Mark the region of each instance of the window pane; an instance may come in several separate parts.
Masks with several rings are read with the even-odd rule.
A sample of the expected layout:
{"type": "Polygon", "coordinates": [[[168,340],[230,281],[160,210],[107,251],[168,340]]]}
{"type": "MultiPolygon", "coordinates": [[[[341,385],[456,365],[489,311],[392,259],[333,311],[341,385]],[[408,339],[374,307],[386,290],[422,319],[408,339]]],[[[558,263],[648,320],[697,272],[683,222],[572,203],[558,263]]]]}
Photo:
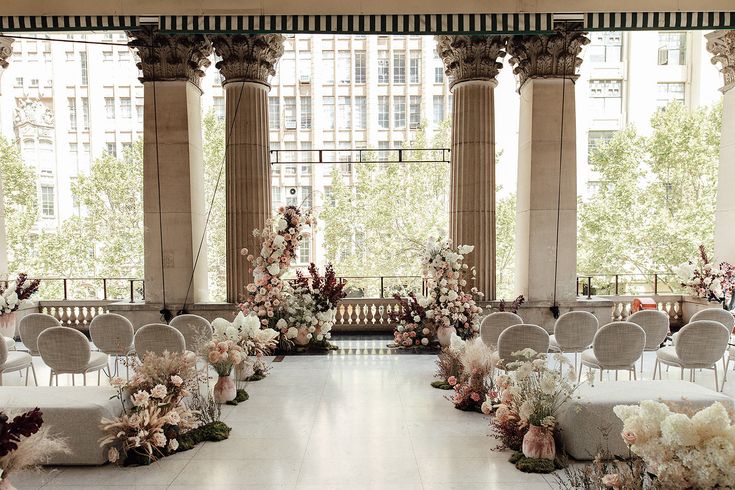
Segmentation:
{"type": "Polygon", "coordinates": [[[421,51],[411,51],[410,54],[410,83],[420,83],[421,65],[421,51]]]}
{"type": "Polygon", "coordinates": [[[301,129],[310,129],[312,125],[312,105],[310,96],[301,96],[301,129]]]}
{"type": "Polygon", "coordinates": [[[334,97],[323,97],[322,102],[323,109],[324,113],[324,129],[334,129],[335,125],[335,102],[334,97]]]}
{"type": "Polygon", "coordinates": [[[389,83],[389,60],[387,51],[379,51],[378,54],[377,66],[378,68],[378,83],[389,83]]]}
{"type": "Polygon", "coordinates": [[[269,128],[276,130],[280,129],[280,102],[278,97],[268,97],[268,106],[269,128]]]}
{"type": "Polygon", "coordinates": [[[378,126],[383,129],[389,129],[389,100],[388,96],[378,96],[378,126]]]}
{"type": "Polygon", "coordinates": [[[367,104],[365,96],[355,96],[355,109],[354,119],[355,129],[366,129],[367,117],[367,110],[366,106],[367,104]]]}
{"type": "Polygon", "coordinates": [[[406,103],[405,96],[394,96],[393,99],[394,124],[394,128],[405,128],[406,122],[406,103]]]}
{"type": "Polygon", "coordinates": [[[359,51],[355,51],[355,68],[354,66],[355,74],[355,83],[366,83],[366,53],[363,49],[359,51]]]}
{"type": "Polygon", "coordinates": [[[393,83],[405,83],[406,81],[405,53],[396,52],[393,56],[393,83]]]}

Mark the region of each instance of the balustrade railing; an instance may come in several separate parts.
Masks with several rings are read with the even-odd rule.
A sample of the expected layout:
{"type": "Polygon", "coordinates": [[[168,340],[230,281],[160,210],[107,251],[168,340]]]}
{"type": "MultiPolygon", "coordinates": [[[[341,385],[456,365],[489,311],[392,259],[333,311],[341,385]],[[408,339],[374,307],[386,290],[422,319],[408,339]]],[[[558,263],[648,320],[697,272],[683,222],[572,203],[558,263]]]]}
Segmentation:
{"type": "Polygon", "coordinates": [[[62,325],[85,331],[88,330],[89,325],[94,317],[100,314],[107,313],[109,304],[114,302],[114,300],[62,300],[56,301],[50,300],[48,301],[39,301],[39,311],[52,316],[58,320],[62,325]]]}

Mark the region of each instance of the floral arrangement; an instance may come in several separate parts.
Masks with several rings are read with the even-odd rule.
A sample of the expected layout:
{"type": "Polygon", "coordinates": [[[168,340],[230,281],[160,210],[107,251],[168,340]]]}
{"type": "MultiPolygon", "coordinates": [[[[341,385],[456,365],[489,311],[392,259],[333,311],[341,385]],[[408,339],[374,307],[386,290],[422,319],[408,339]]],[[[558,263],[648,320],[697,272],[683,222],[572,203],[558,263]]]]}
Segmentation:
{"type": "Polygon", "coordinates": [[[468,291],[464,290],[468,285],[467,275],[471,273],[474,279],[475,270],[470,268],[463,262],[465,255],[471,253],[475,247],[467,245],[461,245],[455,248],[449,240],[429,241],[422,265],[425,273],[428,277],[430,286],[429,303],[426,309],[426,318],[433,323],[436,329],[445,328],[454,328],[459,336],[464,339],[470,338],[479,332],[479,320],[478,315],[483,311],[476,303],[476,299],[482,298],[483,294],[473,287],[468,291]]]}
{"type": "Polygon", "coordinates": [[[427,347],[435,343],[436,337],[436,329],[433,322],[427,322],[426,309],[429,301],[425,298],[417,298],[415,292],[410,292],[407,297],[403,297],[397,293],[392,296],[398,301],[398,308],[390,311],[389,316],[390,321],[396,325],[394,332],[394,339],[395,345],[405,348],[418,347],[427,347]]]}
{"type": "Polygon", "coordinates": [[[39,279],[29,280],[26,273],[20,273],[15,281],[11,281],[5,288],[0,288],[0,315],[11,313],[17,310],[30,299],[32,295],[38,291],[40,283],[39,279]]]}
{"type": "Polygon", "coordinates": [[[49,436],[47,427],[42,427],[43,423],[42,413],[38,407],[27,412],[16,415],[12,418],[6,413],[0,411],[0,487],[4,487],[3,482],[7,482],[10,475],[24,469],[29,469],[43,463],[49,453],[62,452],[68,452],[68,447],[63,440],[49,436]]]}
{"type": "Polygon", "coordinates": [[[262,239],[261,249],[257,255],[250,253],[245,248],[241,251],[251,265],[254,281],[246,286],[243,302],[238,306],[245,315],[252,313],[259,318],[262,326],[276,328],[280,331],[282,341],[288,341],[288,325],[285,321],[281,322],[284,297],[284,276],[290,267],[300,244],[308,235],[303,228],[312,225],[316,222],[309,214],[303,214],[297,206],[280,207],[277,216],[273,219],[269,219],[262,230],[254,230],[253,235],[262,239]]]}
{"type": "Polygon", "coordinates": [[[642,459],[634,455],[626,460],[617,460],[607,454],[599,454],[592,463],[584,466],[570,465],[553,475],[556,484],[556,488],[568,490],[579,489],[605,489],[609,488],[631,490],[649,490],[663,488],[646,470],[646,466],[642,459]]]}
{"type": "Polygon", "coordinates": [[[436,360],[437,370],[434,376],[440,380],[431,383],[433,387],[447,390],[454,389],[463,372],[463,366],[461,356],[464,348],[466,344],[455,334],[450,338],[450,346],[442,349],[438,355],[436,360]]]}
{"type": "Polygon", "coordinates": [[[505,299],[501,299],[498,306],[497,311],[502,312],[507,311],[513,313],[517,313],[518,310],[522,305],[525,301],[525,297],[521,294],[515,298],[512,302],[506,303],[505,299]]]}
{"type": "Polygon", "coordinates": [[[324,346],[331,336],[331,329],[334,324],[338,302],[347,295],[344,290],[345,283],[338,280],[331,264],[326,264],[324,276],[321,276],[316,265],[312,262],[308,268],[309,276],[305,276],[301,271],[297,271],[297,278],[291,282],[291,286],[286,304],[288,315],[288,323],[290,327],[297,329],[297,337],[303,345],[304,342],[324,346]]]}
{"type": "Polygon", "coordinates": [[[197,426],[196,414],[183,403],[183,398],[187,396],[194,390],[198,390],[198,382],[196,374],[196,356],[192,353],[184,354],[164,352],[161,356],[148,352],[139,364],[135,364],[133,378],[127,383],[119,378],[114,378],[111,383],[118,388],[118,394],[123,407],[122,415],[114,419],[101,419],[102,430],[107,434],[100,442],[103,447],[108,446],[108,460],[114,463],[121,459],[124,464],[148,464],[178,450],[181,437],[197,426]]]}
{"type": "Polygon", "coordinates": [[[461,365],[459,377],[451,376],[447,379],[448,384],[452,386],[455,392],[449,399],[454,403],[455,408],[466,411],[482,411],[482,405],[488,395],[492,393],[492,384],[491,377],[498,360],[497,352],[485,344],[478,335],[466,342],[454,333],[451,340],[450,349],[458,351],[461,365]]]}
{"type": "Polygon", "coordinates": [[[693,296],[713,301],[723,302],[727,294],[731,294],[731,308],[735,297],[732,293],[735,282],[735,266],[727,262],[722,262],[718,265],[709,258],[704,245],[700,245],[699,250],[700,256],[696,264],[691,261],[681,264],[677,269],[677,275],[681,281],[681,285],[693,296]]]}
{"type": "MultiPolygon", "coordinates": [[[[735,427],[726,410],[720,403],[716,402],[692,415],[673,412],[666,404],[649,400],[636,405],[614,407],[614,412],[624,423],[622,436],[632,453],[640,457],[646,465],[646,471],[655,475],[663,488],[735,488],[735,427]]],[[[614,484],[615,476],[607,479],[614,484]]]]}
{"type": "Polygon", "coordinates": [[[214,335],[218,338],[225,338],[237,342],[247,355],[260,357],[272,354],[278,346],[278,342],[279,332],[270,328],[261,328],[261,324],[259,318],[253,314],[245,315],[240,311],[232,322],[230,322],[223,318],[217,318],[212,323],[214,330],[214,335]]]}
{"type": "Polygon", "coordinates": [[[238,343],[238,339],[232,339],[225,335],[221,335],[215,332],[213,335],[213,339],[205,344],[202,350],[202,354],[220,377],[225,376],[229,376],[235,366],[239,365],[246,359],[247,355],[244,350],[238,343]]]}

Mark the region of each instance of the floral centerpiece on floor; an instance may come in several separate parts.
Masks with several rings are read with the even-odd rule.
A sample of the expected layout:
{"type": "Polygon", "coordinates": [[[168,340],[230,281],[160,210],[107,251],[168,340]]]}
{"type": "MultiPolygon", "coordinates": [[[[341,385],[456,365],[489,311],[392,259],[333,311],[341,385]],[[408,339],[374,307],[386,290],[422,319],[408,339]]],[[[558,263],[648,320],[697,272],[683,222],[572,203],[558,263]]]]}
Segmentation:
{"type": "Polygon", "coordinates": [[[392,295],[398,302],[397,308],[389,311],[389,318],[391,322],[396,325],[394,332],[394,342],[396,346],[406,348],[433,347],[436,342],[436,330],[433,322],[427,321],[426,310],[429,301],[425,298],[418,298],[414,292],[411,292],[405,297],[398,293],[392,295]]]}
{"type": "Polygon", "coordinates": [[[447,390],[454,389],[463,373],[463,366],[461,357],[463,353],[466,343],[455,334],[451,336],[450,346],[443,348],[438,355],[436,360],[437,370],[434,375],[438,380],[431,383],[432,387],[447,390]]]}
{"type": "Polygon", "coordinates": [[[0,488],[11,488],[9,481],[10,476],[20,471],[30,469],[44,463],[50,453],[68,452],[69,448],[63,440],[48,435],[49,427],[42,427],[43,423],[42,413],[38,407],[27,412],[15,415],[0,411],[0,488]]]}
{"type": "Polygon", "coordinates": [[[283,277],[290,268],[300,244],[308,235],[303,228],[312,225],[316,222],[308,213],[304,214],[297,206],[280,207],[277,216],[273,219],[269,219],[262,230],[254,230],[253,235],[262,239],[261,250],[256,255],[243,248],[242,252],[250,263],[254,281],[246,286],[243,302],[238,306],[245,315],[252,313],[259,317],[262,327],[276,328],[280,333],[281,348],[288,350],[293,331],[289,332],[288,324],[284,321],[280,321],[283,317],[284,288],[285,282],[283,277]]]}
{"type": "Polygon", "coordinates": [[[479,335],[467,341],[454,334],[449,348],[459,352],[458,358],[461,364],[459,377],[450,376],[447,381],[453,388],[455,392],[449,399],[454,403],[455,408],[466,411],[482,411],[482,406],[488,394],[492,392],[492,383],[491,376],[498,361],[498,356],[496,351],[485,344],[479,335]]]}
{"type": "Polygon", "coordinates": [[[636,405],[621,405],[614,407],[614,412],[624,423],[622,436],[632,453],[642,458],[648,472],[655,475],[662,488],[735,488],[735,425],[724,407],[718,401],[692,415],[673,412],[666,404],[648,400],[636,405]]]}
{"type": "Polygon", "coordinates": [[[236,365],[237,379],[245,381],[256,380],[252,378],[262,379],[269,372],[264,360],[264,356],[270,355],[277,349],[280,332],[270,328],[261,328],[260,318],[253,314],[245,315],[240,311],[232,322],[219,318],[215,319],[212,324],[218,337],[226,336],[230,340],[236,341],[248,357],[248,359],[236,365]]]}
{"type": "Polygon", "coordinates": [[[475,277],[475,270],[469,268],[467,264],[463,263],[465,256],[473,251],[474,247],[467,245],[461,245],[455,248],[449,240],[441,239],[435,241],[429,241],[422,265],[430,284],[429,305],[426,309],[426,316],[435,326],[438,338],[441,344],[447,345],[452,332],[457,333],[462,339],[467,339],[479,333],[479,320],[478,315],[483,311],[475,302],[482,298],[483,294],[474,287],[467,291],[468,283],[468,273],[475,277]]]}
{"type": "Polygon", "coordinates": [[[223,333],[215,332],[211,341],[203,345],[202,354],[218,375],[218,379],[214,387],[214,400],[219,403],[224,403],[232,401],[237,397],[237,389],[232,374],[234,368],[244,362],[247,356],[244,349],[238,344],[239,338],[238,333],[228,332],[223,333]]]}
{"type": "Polygon", "coordinates": [[[102,429],[108,435],[101,440],[101,446],[108,447],[108,458],[110,462],[122,461],[125,465],[136,464],[146,465],[177,451],[179,447],[179,438],[197,426],[196,414],[189,409],[182,400],[194,390],[198,390],[198,382],[196,374],[196,356],[192,353],[182,354],[165,352],[161,355],[147,353],[139,364],[134,366],[134,374],[131,380],[127,382],[119,378],[114,378],[112,384],[118,388],[123,408],[122,416],[112,419],[101,419],[102,429]]]}
{"type": "Polygon", "coordinates": [[[700,256],[696,264],[691,261],[681,264],[677,270],[677,275],[681,281],[681,285],[693,296],[711,301],[725,302],[728,295],[731,297],[729,309],[733,308],[735,300],[735,295],[732,294],[735,286],[735,266],[727,262],[715,263],[708,255],[704,246],[700,244],[699,251],[700,256]]]}

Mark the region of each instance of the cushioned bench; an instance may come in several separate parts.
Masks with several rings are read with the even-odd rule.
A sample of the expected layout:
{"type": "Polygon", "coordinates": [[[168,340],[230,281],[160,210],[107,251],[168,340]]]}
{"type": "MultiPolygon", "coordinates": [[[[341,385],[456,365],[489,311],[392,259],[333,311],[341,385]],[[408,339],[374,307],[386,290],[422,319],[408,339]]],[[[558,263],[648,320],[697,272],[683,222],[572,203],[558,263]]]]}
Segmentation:
{"type": "Polygon", "coordinates": [[[570,401],[561,408],[558,421],[564,448],[571,457],[578,460],[591,460],[601,451],[608,451],[613,455],[626,457],[630,454],[620,434],[623,428],[623,422],[612,412],[615,405],[633,405],[645,400],[654,400],[664,402],[672,402],[677,405],[701,409],[719,400],[727,410],[735,410],[735,399],[691,382],[675,380],[658,380],[656,381],[624,381],[599,383],[593,386],[585,385],[581,386],[576,394],[582,398],[570,401]]]}
{"type": "Polygon", "coordinates": [[[43,414],[44,426],[49,426],[51,434],[65,438],[70,448],[69,454],[50,454],[47,463],[51,465],[98,465],[107,462],[106,451],[98,444],[103,435],[100,426],[101,419],[119,416],[123,410],[118,398],[110,399],[118,392],[110,387],[14,387],[0,387],[0,406],[4,410],[18,411],[31,409],[37,407],[41,408],[43,414]]]}

